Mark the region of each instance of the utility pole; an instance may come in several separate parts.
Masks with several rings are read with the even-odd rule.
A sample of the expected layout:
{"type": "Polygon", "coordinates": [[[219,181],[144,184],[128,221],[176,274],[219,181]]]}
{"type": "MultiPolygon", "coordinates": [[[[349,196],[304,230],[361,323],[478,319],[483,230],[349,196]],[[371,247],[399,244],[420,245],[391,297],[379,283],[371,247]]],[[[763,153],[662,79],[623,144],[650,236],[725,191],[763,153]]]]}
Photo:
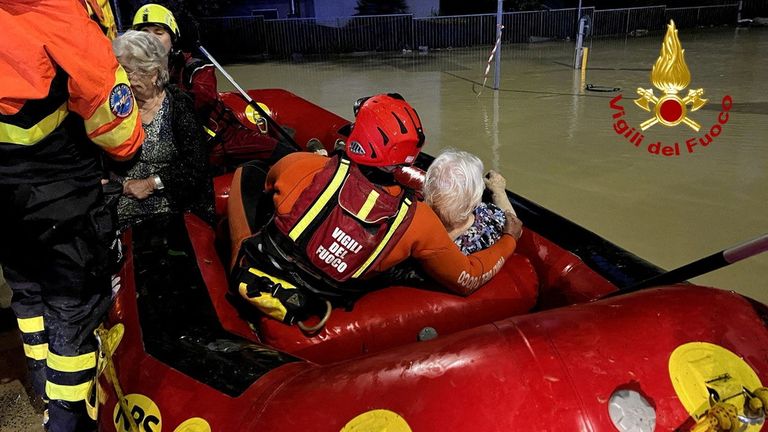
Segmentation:
{"type": "Polygon", "coordinates": [[[577,29],[576,42],[574,62],[574,69],[579,69],[581,66],[581,61],[583,40],[584,36],[583,32],[582,13],[582,0],[579,0],[578,9],[577,29]]]}

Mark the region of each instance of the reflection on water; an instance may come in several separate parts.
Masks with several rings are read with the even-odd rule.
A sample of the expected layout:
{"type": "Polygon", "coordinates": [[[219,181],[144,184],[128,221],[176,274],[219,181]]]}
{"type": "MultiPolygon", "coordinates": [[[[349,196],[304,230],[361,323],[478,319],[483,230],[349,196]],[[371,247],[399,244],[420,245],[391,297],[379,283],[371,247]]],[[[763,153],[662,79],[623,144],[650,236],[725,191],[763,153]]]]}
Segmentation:
{"type": "MultiPolygon", "coordinates": [[[[645,132],[645,144],[656,141],[683,144],[683,153],[676,157],[655,156],[614,133],[609,102],[616,93],[583,92],[577,74],[570,67],[573,45],[566,42],[503,46],[501,91],[486,90],[477,95],[490,48],[371,56],[350,56],[332,59],[233,65],[228,68],[245,88],[283,87],[349,119],[355,98],[381,92],[399,91],[420,111],[427,135],[426,151],[435,154],[442,148],[453,147],[474,152],[507,177],[509,188],[551,209],[660,266],[670,269],[767,232],[768,187],[768,88],[768,29],[722,29],[704,32],[680,31],[680,37],[692,78],[690,88],[703,88],[710,103],[690,116],[703,125],[700,134],[683,125],[671,129],[656,124],[645,132]],[[716,121],[722,97],[729,94],[735,100],[728,123],[712,144],[685,153],[684,140],[702,136],[716,121]]],[[[632,104],[637,87],[651,88],[650,69],[659,54],[663,34],[624,40],[595,40],[592,44],[586,83],[621,89],[627,122],[637,126],[651,115],[632,104]]],[[[701,277],[695,282],[736,290],[768,303],[768,253],[701,277]]]]}

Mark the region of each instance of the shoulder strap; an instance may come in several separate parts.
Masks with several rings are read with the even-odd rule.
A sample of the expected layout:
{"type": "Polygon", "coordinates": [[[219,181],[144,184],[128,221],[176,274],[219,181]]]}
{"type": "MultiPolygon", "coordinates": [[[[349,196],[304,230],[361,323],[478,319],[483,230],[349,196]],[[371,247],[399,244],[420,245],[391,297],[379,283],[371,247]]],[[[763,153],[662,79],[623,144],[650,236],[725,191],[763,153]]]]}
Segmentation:
{"type": "Polygon", "coordinates": [[[348,159],[341,157],[337,157],[337,165],[336,170],[327,186],[323,191],[288,233],[288,237],[295,242],[300,243],[300,239],[305,232],[312,232],[306,229],[317,220],[321,213],[328,205],[336,195],[341,187],[345,178],[349,175],[350,163],[348,159]]]}
{"type": "Polygon", "coordinates": [[[409,194],[405,193],[402,199],[397,215],[389,227],[387,232],[382,240],[374,251],[365,262],[352,276],[353,280],[359,278],[365,274],[372,266],[375,263],[384,255],[383,251],[389,251],[398,238],[393,238],[401,227],[405,228],[398,233],[402,234],[409,224],[413,214],[412,210],[412,200],[409,194]]]}

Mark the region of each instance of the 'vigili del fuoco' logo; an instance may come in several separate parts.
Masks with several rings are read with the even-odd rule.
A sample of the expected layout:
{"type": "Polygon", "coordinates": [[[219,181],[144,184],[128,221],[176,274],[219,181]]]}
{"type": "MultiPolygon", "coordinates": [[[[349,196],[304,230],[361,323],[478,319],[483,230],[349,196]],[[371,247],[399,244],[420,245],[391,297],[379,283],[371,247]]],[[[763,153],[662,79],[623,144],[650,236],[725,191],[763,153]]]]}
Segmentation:
{"type": "Polygon", "coordinates": [[[610,107],[614,112],[613,117],[615,121],[613,127],[615,132],[639,148],[646,148],[649,153],[664,156],[681,156],[681,146],[684,152],[693,153],[710,145],[722,132],[722,128],[728,121],[733,102],[731,97],[727,95],[721,101],[722,109],[713,125],[701,135],[692,137],[684,141],[684,147],[678,142],[668,145],[658,141],[649,143],[644,147],[644,132],[658,123],[668,127],[676,127],[682,123],[697,133],[701,130],[701,125],[688,114],[700,110],[709,100],[704,98],[703,88],[689,89],[687,95],[683,97],[679,96],[691,83],[691,74],[685,61],[682,47],[673,20],[668,26],[660,54],[651,71],[651,84],[662,93],[658,97],[651,88],[637,88],[639,98],[634,100],[635,104],[646,112],[650,112],[654,115],[640,124],[639,128],[632,127],[624,118],[626,112],[620,103],[623,97],[621,93],[610,101],[610,107]]]}

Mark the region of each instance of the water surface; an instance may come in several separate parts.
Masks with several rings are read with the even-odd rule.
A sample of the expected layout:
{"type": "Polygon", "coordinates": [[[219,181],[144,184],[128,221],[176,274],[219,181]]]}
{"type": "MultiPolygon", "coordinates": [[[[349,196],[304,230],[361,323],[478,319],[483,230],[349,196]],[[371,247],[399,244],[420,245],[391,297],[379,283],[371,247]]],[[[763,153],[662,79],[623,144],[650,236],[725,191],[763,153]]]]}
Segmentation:
{"type": "MultiPolygon", "coordinates": [[[[354,99],[380,92],[399,91],[420,112],[428,138],[425,150],[433,155],[448,146],[473,152],[507,177],[509,188],[667,270],[768,232],[768,142],[768,29],[718,29],[705,31],[679,31],[692,79],[690,88],[703,88],[710,103],[690,116],[704,127],[698,134],[682,124],[671,129],[657,124],[646,131],[642,148],[638,148],[614,132],[609,102],[617,93],[582,92],[579,73],[570,68],[573,46],[569,41],[503,46],[501,92],[486,89],[477,95],[490,48],[370,55],[228,66],[244,88],[284,88],[350,119],[354,99]],[[691,155],[685,151],[684,140],[703,135],[716,121],[722,97],[730,95],[735,103],[721,134],[706,148],[696,148],[691,155]],[[644,147],[654,141],[682,145],[680,157],[650,155],[644,147]]],[[[621,89],[627,122],[635,126],[652,116],[633,105],[637,87],[651,88],[650,69],[659,54],[663,34],[652,34],[647,37],[592,41],[586,83],[621,89]]],[[[696,283],[732,289],[768,303],[768,253],[694,279],[696,283]]],[[[230,88],[221,77],[220,88],[230,88]]]]}

